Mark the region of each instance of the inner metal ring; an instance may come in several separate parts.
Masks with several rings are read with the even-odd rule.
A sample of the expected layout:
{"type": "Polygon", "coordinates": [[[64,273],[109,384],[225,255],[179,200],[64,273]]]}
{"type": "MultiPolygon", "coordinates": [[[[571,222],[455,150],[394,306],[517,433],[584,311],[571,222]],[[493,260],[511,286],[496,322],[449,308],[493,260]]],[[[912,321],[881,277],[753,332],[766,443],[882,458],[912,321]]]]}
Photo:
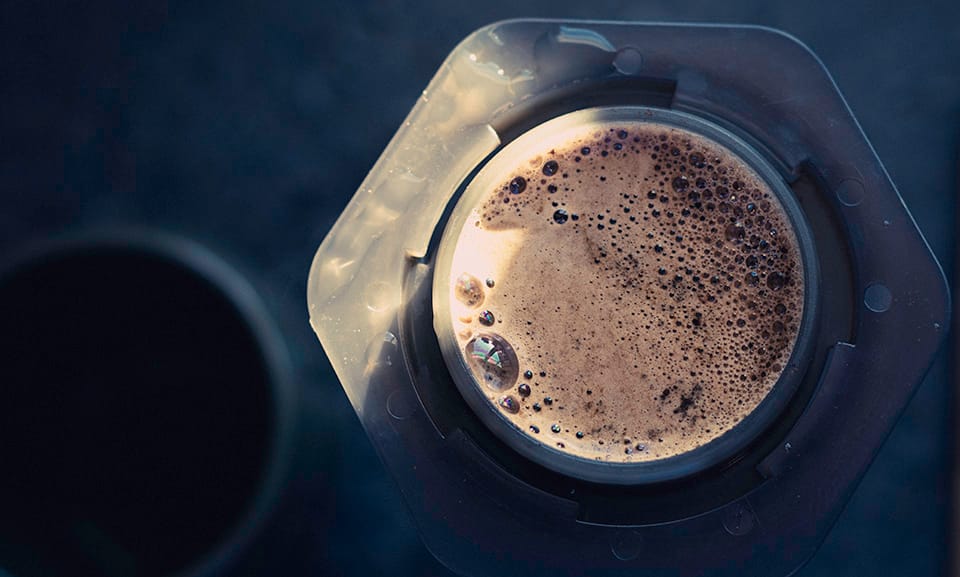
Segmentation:
{"type": "Polygon", "coordinates": [[[812,236],[799,206],[783,179],[763,156],[731,132],[691,114],[656,108],[632,106],[595,108],[576,111],[548,121],[528,131],[497,152],[466,188],[447,223],[437,256],[433,290],[434,325],[444,359],[461,394],[483,423],[499,438],[522,455],[556,472],[592,482],[627,485],[663,482],[693,475],[729,459],[741,451],[773,422],[790,400],[804,373],[809,357],[817,310],[818,270],[812,236]],[[544,141],[553,141],[558,135],[575,127],[605,122],[648,123],[692,132],[727,150],[757,174],[779,201],[796,235],[803,271],[803,314],[792,352],[776,383],[754,410],[728,431],[695,449],[663,459],[633,463],[598,461],[561,451],[530,436],[505,417],[489,399],[467,365],[453,329],[449,284],[453,257],[459,234],[471,212],[521,158],[529,158],[528,151],[544,141]]]}

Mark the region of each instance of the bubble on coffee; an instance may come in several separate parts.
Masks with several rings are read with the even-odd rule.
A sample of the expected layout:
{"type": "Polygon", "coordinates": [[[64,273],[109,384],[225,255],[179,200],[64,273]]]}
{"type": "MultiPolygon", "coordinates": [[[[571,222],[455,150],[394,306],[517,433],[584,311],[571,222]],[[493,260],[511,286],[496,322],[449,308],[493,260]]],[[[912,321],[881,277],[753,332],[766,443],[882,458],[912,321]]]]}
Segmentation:
{"type": "Polygon", "coordinates": [[[555,449],[589,459],[622,462],[652,461],[682,454],[716,439],[746,418],[772,390],[792,354],[803,313],[803,269],[796,234],[780,202],[770,188],[743,160],[716,142],[686,130],[653,122],[598,122],[569,131],[552,141],[541,141],[486,190],[456,235],[449,281],[452,325],[467,367],[494,408],[521,432],[555,449]]]}
{"type": "Polygon", "coordinates": [[[484,299],[484,292],[478,280],[474,277],[468,274],[462,274],[457,278],[455,286],[456,290],[456,298],[465,305],[471,308],[475,308],[481,305],[484,299]]]}
{"type": "Polygon", "coordinates": [[[518,359],[512,346],[504,339],[498,335],[492,334],[481,334],[467,342],[464,350],[473,370],[481,382],[493,391],[500,391],[512,387],[517,380],[519,373],[518,359]]]}

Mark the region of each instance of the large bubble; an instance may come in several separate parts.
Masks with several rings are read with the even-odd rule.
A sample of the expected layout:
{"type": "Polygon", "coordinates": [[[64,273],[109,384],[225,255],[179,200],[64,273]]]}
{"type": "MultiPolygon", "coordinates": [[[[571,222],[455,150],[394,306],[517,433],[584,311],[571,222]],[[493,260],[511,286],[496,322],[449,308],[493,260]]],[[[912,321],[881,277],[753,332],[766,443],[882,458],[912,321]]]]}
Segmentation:
{"type": "Polygon", "coordinates": [[[469,360],[476,378],[484,383],[487,387],[496,391],[500,391],[511,388],[515,385],[519,375],[518,361],[515,351],[507,341],[498,335],[494,334],[481,334],[468,342],[465,348],[466,355],[469,360]]]}
{"type": "Polygon", "coordinates": [[[457,278],[455,286],[455,294],[457,299],[466,306],[473,308],[479,307],[483,303],[485,295],[481,284],[479,280],[470,274],[464,273],[457,278]]]}

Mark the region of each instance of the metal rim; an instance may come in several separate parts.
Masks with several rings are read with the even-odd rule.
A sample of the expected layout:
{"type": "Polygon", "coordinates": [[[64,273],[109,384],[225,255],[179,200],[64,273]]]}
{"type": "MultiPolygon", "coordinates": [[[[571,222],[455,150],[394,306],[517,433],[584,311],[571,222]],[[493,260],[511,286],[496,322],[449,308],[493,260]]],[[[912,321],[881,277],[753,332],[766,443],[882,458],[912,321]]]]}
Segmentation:
{"type": "Polygon", "coordinates": [[[435,263],[433,287],[434,326],[445,362],[462,396],[488,429],[509,446],[524,456],[556,472],[587,481],[618,485],[638,485],[669,481],[691,476],[726,461],[744,449],[770,426],[788,404],[805,372],[810,356],[817,313],[819,274],[812,235],[799,205],[783,178],[761,154],[733,133],[701,118],[684,112],[639,106],[586,108],[560,116],[533,128],[499,150],[466,187],[446,224],[435,263]],[[528,145],[547,134],[589,123],[616,121],[643,122],[691,131],[728,150],[752,170],[768,185],[789,219],[798,241],[804,280],[804,307],[799,330],[789,359],[771,390],[755,409],[730,430],[691,451],[659,460],[634,463],[614,463],[587,459],[560,451],[531,437],[503,416],[486,397],[461,355],[450,319],[449,293],[447,285],[457,237],[469,214],[488,187],[472,185],[484,182],[485,175],[501,173],[495,168],[516,149],[528,145]]]}

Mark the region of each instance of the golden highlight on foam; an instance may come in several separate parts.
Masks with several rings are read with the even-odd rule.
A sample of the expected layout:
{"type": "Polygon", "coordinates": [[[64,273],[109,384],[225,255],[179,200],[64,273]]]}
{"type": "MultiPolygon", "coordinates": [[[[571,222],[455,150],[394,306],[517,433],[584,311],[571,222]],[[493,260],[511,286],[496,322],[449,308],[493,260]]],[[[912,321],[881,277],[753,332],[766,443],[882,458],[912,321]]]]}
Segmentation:
{"type": "Polygon", "coordinates": [[[651,461],[685,453],[724,434],[754,410],[775,384],[794,347],[803,310],[803,273],[796,236],[779,202],[766,184],[743,162],[717,143],[684,130],[650,122],[594,123],[565,133],[562,141],[544,142],[515,164],[472,211],[456,241],[449,281],[452,325],[463,357],[489,401],[525,434],[562,451],[590,459],[623,462],[651,461]]]}

